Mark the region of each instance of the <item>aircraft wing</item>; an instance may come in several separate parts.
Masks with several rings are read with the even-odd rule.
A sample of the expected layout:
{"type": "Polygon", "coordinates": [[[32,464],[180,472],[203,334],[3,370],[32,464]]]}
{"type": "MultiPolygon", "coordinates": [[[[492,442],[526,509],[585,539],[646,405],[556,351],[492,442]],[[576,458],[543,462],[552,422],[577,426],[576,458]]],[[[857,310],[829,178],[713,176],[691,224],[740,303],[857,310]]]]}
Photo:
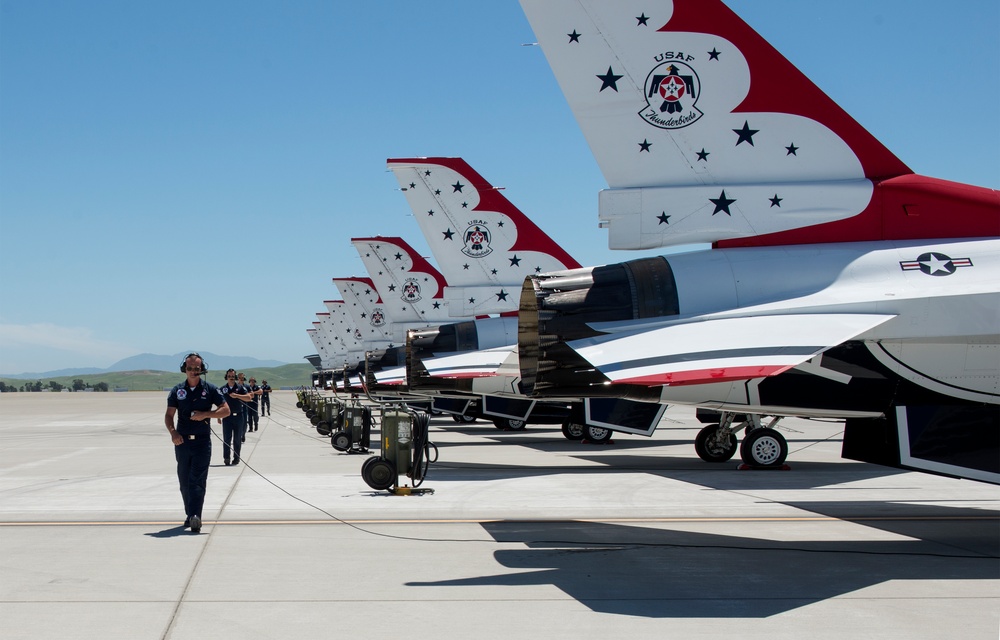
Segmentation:
{"type": "Polygon", "coordinates": [[[703,320],[600,336],[569,342],[569,346],[615,384],[637,384],[650,386],[711,383],[774,376],[800,364],[831,347],[842,343],[894,317],[880,314],[788,314],[703,320]]]}
{"type": "Polygon", "coordinates": [[[453,378],[472,378],[496,376],[500,368],[511,355],[516,353],[517,345],[506,345],[499,347],[477,351],[470,351],[423,360],[422,363],[432,377],[453,378]]]}

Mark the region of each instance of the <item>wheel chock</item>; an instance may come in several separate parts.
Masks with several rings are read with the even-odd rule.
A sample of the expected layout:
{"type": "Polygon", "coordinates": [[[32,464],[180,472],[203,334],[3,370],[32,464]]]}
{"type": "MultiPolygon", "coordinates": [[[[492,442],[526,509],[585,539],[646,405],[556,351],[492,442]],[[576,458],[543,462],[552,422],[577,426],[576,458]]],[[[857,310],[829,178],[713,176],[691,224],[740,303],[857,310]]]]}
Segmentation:
{"type": "Polygon", "coordinates": [[[787,464],[783,464],[779,466],[768,466],[752,465],[745,463],[741,463],[736,469],[740,471],[789,471],[793,469],[787,464]]]}

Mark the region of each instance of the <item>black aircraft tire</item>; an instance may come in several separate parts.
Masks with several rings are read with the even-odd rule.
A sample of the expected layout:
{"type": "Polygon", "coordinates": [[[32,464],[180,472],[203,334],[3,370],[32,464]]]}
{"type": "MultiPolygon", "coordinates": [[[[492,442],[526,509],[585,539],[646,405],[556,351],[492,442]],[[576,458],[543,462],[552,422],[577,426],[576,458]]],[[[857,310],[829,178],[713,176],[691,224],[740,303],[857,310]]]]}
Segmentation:
{"type": "Polygon", "coordinates": [[[567,421],[562,424],[562,432],[565,438],[572,441],[577,441],[582,440],[585,434],[585,426],[581,424],[567,421]]]}
{"type": "Polygon", "coordinates": [[[759,467],[780,467],[788,456],[788,445],[784,437],[774,429],[766,428],[758,428],[751,431],[745,436],[740,448],[741,457],[747,465],[759,467]]]}
{"type": "Polygon", "coordinates": [[[695,450],[698,456],[704,461],[716,463],[728,461],[733,457],[739,448],[736,435],[731,432],[727,443],[720,443],[717,438],[717,434],[720,424],[709,424],[700,430],[695,439],[695,450]]]}
{"type": "Polygon", "coordinates": [[[590,425],[585,425],[585,433],[586,439],[592,443],[598,444],[602,444],[610,441],[614,433],[612,430],[602,427],[598,427],[590,425]]]}
{"type": "Polygon", "coordinates": [[[494,425],[499,429],[503,430],[518,431],[526,429],[527,424],[525,420],[512,419],[506,418],[499,418],[493,420],[494,425]]]}

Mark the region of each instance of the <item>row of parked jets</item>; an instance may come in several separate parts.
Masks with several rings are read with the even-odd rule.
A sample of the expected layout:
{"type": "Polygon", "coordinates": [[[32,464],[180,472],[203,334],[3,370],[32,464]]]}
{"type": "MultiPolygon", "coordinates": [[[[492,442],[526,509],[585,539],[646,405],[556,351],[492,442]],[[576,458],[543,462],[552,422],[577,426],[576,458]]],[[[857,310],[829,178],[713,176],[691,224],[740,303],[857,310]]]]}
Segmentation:
{"type": "Polygon", "coordinates": [[[609,248],[641,250],[709,242],[711,249],[597,266],[582,266],[461,158],[396,158],[388,160],[440,271],[398,237],[353,238],[369,276],[332,279],[343,299],[328,301],[308,332],[316,348],[316,384],[399,397],[466,420],[488,419],[501,428],[518,429],[529,423],[559,423],[566,437],[605,441],[615,432],[651,435],[669,404],[693,405],[710,417],[694,447],[705,461],[726,461],[737,453],[752,466],[781,465],[789,448],[774,424],[783,416],[844,419],[844,458],[995,483],[1000,477],[1000,195],[994,190],[916,175],[719,0],[520,0],[534,33],[609,185],[599,195],[599,224],[609,232],[609,248]]]}

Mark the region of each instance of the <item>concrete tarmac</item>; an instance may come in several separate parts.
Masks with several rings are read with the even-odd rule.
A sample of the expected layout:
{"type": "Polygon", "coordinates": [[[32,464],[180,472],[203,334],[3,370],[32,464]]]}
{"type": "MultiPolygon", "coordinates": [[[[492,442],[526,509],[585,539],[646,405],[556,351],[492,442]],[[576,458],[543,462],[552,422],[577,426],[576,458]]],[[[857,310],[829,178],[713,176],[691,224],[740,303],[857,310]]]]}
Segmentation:
{"type": "Polygon", "coordinates": [[[165,393],[20,393],[0,395],[0,638],[86,639],[431,638],[803,638],[952,638],[996,640],[1000,627],[1000,487],[873,466],[839,459],[841,423],[790,419],[782,423],[790,446],[789,471],[737,471],[737,461],[712,465],[697,459],[692,444],[699,427],[690,408],[670,408],[652,438],[622,435],[606,446],[566,441],[557,426],[530,426],[523,432],[501,432],[488,423],[464,425],[436,416],[430,431],[440,453],[424,484],[434,494],[398,497],[369,489],[359,475],[364,456],[338,453],[308,422],[290,391],[274,393],[273,414],[246,438],[241,466],[223,467],[221,442],[215,443],[202,533],[185,530],[171,442],[163,425],[165,393]]]}

